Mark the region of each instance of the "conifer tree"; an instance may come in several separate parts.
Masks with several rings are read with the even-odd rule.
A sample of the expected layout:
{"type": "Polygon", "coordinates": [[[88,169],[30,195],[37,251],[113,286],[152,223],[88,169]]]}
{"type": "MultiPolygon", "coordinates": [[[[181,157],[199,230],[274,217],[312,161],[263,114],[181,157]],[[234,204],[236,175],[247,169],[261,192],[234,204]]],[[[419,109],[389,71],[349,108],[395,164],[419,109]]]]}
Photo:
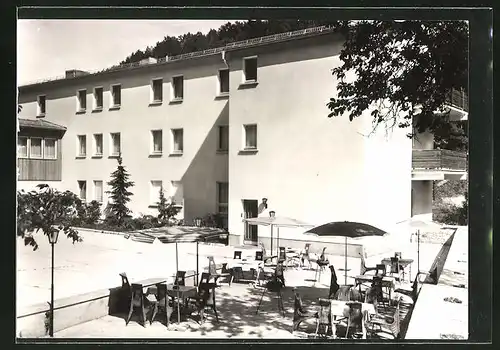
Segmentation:
{"type": "Polygon", "coordinates": [[[130,175],[122,164],[122,159],[120,154],[117,159],[118,163],[117,169],[111,173],[111,179],[107,184],[112,188],[105,193],[110,194],[112,201],[109,205],[109,216],[106,218],[108,222],[112,221],[119,226],[123,224],[125,218],[130,216],[131,211],[127,206],[127,204],[130,200],[130,196],[134,195],[128,189],[134,186],[134,182],[129,181],[130,175]]]}

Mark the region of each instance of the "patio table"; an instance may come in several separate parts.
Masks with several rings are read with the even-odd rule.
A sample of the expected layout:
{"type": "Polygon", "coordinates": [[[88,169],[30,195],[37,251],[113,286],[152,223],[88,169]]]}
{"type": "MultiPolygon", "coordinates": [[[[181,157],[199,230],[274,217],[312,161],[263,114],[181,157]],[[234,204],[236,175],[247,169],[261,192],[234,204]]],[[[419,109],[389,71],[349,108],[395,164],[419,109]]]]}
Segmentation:
{"type": "MultiPolygon", "coordinates": [[[[338,317],[345,318],[349,317],[349,303],[352,303],[352,301],[342,301],[330,299],[331,310],[332,320],[332,328],[333,334],[336,334],[336,326],[335,319],[338,317]]],[[[374,304],[365,303],[361,303],[362,307],[362,314],[365,319],[377,314],[374,304]]],[[[362,329],[363,339],[366,339],[366,334],[365,322],[362,322],[362,329]]]]}
{"type": "MultiPolygon", "coordinates": [[[[385,276],[382,279],[382,287],[387,288],[388,290],[389,299],[391,299],[392,292],[395,288],[395,277],[385,276]]],[[[355,286],[359,286],[360,291],[361,289],[361,284],[369,282],[372,282],[375,275],[359,275],[355,276],[355,286]]]]}
{"type": "MultiPolygon", "coordinates": [[[[399,264],[402,266],[403,270],[407,268],[405,267],[409,267],[409,281],[411,281],[411,267],[414,261],[414,259],[410,259],[406,258],[407,259],[400,258],[399,260],[399,264]]],[[[392,265],[391,260],[391,258],[386,258],[382,259],[381,263],[387,266],[391,266],[392,265]]]]}

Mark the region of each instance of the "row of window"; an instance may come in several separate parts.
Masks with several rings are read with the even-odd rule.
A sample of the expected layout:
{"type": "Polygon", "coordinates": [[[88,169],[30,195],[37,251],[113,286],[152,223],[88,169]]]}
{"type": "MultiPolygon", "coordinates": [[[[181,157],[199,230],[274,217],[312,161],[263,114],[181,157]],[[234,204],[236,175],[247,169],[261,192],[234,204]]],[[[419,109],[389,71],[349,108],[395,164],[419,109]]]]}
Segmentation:
{"type": "MultiPolygon", "coordinates": [[[[150,190],[149,197],[149,204],[153,206],[158,204],[160,191],[163,187],[165,198],[171,198],[172,202],[180,206],[184,205],[183,187],[181,181],[170,181],[170,188],[165,188],[162,180],[151,180],[149,186],[150,190]]],[[[216,184],[217,188],[216,197],[218,213],[225,215],[228,213],[228,182],[217,182],[216,184]]],[[[104,192],[102,180],[92,180],[93,190],[93,195],[90,201],[95,200],[102,204],[103,200],[103,196],[104,192]]],[[[87,181],[83,180],[78,180],[79,196],[82,201],[87,201],[87,181]]]]}
{"type": "Polygon", "coordinates": [[[52,138],[29,137],[20,136],[18,139],[18,158],[44,159],[57,159],[57,140],[52,138]]]}
{"type": "MultiPolygon", "coordinates": [[[[176,154],[181,155],[184,150],[184,130],[181,128],[170,130],[170,144],[171,154],[176,154]]],[[[150,131],[150,155],[162,155],[164,150],[163,141],[163,130],[159,129],[150,131]]],[[[244,143],[243,148],[249,150],[257,148],[257,125],[253,124],[244,125],[244,143]]],[[[229,148],[229,128],[227,125],[219,126],[218,133],[217,152],[227,152],[229,148]]],[[[121,151],[121,133],[109,133],[109,156],[118,156],[121,151]]],[[[103,134],[99,133],[92,136],[92,157],[102,157],[104,152],[103,145],[103,134]]],[[[77,135],[77,157],[87,157],[87,135],[77,135]]]]}
{"type": "MultiPolygon", "coordinates": [[[[243,59],[243,83],[253,83],[257,82],[257,57],[248,57],[243,59]]],[[[182,102],[184,98],[184,78],[181,74],[177,76],[173,76],[170,85],[170,103],[182,102]]],[[[151,80],[150,89],[150,104],[159,104],[163,103],[163,91],[164,83],[163,78],[155,78],[151,80]]],[[[229,94],[229,69],[220,69],[218,72],[217,89],[217,95],[222,96],[229,94]]],[[[121,105],[121,84],[112,84],[110,87],[110,109],[119,109],[121,105]]],[[[76,92],[76,113],[84,113],[87,109],[87,89],[81,89],[76,92]]],[[[103,109],[103,98],[104,90],[102,86],[93,88],[93,102],[92,111],[99,111],[103,109]]],[[[46,95],[39,95],[37,99],[37,116],[44,116],[46,113],[46,95]]]]}

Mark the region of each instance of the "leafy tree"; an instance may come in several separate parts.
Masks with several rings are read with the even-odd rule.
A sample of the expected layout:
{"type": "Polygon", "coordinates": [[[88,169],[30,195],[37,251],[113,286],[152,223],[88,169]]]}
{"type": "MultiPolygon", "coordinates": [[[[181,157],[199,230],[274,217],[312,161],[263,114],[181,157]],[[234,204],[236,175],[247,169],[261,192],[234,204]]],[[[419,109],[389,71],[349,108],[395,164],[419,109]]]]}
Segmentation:
{"type": "Polygon", "coordinates": [[[130,216],[131,210],[127,207],[127,203],[130,201],[130,197],[134,194],[127,190],[133,186],[135,183],[129,180],[130,176],[122,164],[121,154],[117,159],[118,165],[116,170],[111,175],[111,179],[107,184],[111,187],[110,191],[105,192],[109,194],[112,201],[109,205],[109,215],[105,218],[108,223],[112,222],[120,227],[123,223],[124,219],[130,216]]]}
{"type": "Polygon", "coordinates": [[[163,225],[169,222],[169,219],[173,217],[178,213],[180,209],[176,207],[174,202],[172,201],[168,202],[164,194],[163,186],[162,188],[161,186],[159,193],[159,200],[157,210],[158,208],[158,216],[157,216],[159,224],[163,225]]]}
{"type": "Polygon", "coordinates": [[[51,188],[46,184],[40,184],[36,186],[37,190],[26,192],[23,190],[17,192],[17,236],[22,237],[26,245],[32,246],[34,250],[38,249],[38,245],[33,235],[41,230],[46,237],[56,231],[62,231],[67,237],[72,239],[73,243],[83,241],[77,231],[71,227],[72,221],[77,214],[77,207],[82,204],[77,195],[69,191],[61,192],[55,189],[51,188]]]}
{"type": "Polygon", "coordinates": [[[421,132],[426,130],[435,131],[447,138],[451,131],[463,135],[447,118],[449,112],[444,107],[452,89],[467,89],[468,73],[468,24],[463,21],[363,21],[344,21],[339,29],[345,36],[346,40],[340,53],[341,66],[332,69],[332,75],[338,80],[337,97],[331,98],[327,105],[331,112],[328,116],[340,116],[347,112],[350,121],[359,117],[365,112],[370,112],[373,119],[374,129],[380,125],[390,128],[397,127],[404,128],[415,127],[407,136],[412,137],[416,131],[421,132]],[[417,122],[412,126],[412,119],[417,122]]]}

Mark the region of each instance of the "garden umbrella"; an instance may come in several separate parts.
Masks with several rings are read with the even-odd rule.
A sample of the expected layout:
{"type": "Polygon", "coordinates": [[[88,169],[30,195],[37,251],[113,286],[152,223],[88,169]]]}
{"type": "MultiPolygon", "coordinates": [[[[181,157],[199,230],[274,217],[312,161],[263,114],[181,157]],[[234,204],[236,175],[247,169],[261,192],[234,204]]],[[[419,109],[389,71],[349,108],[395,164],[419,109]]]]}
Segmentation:
{"type": "Polygon", "coordinates": [[[370,236],[384,236],[389,233],[385,231],[370,225],[364,223],[343,221],[341,222],[332,222],[315,227],[305,232],[305,234],[310,234],[323,237],[326,236],[330,236],[345,237],[345,283],[347,286],[347,238],[358,238],[370,236]]]}
{"type": "Polygon", "coordinates": [[[299,228],[302,227],[314,227],[314,225],[309,224],[296,219],[282,216],[271,216],[267,217],[260,217],[244,219],[244,221],[251,225],[257,225],[270,226],[271,230],[271,256],[273,252],[273,228],[277,226],[277,244],[279,247],[279,227],[299,228]]]}
{"type": "MultiPolygon", "coordinates": [[[[179,271],[178,243],[196,243],[196,285],[198,285],[199,269],[199,242],[205,242],[215,238],[228,235],[227,231],[218,228],[191,226],[168,226],[166,227],[156,228],[139,231],[141,232],[157,238],[163,243],[171,243],[175,242],[176,258],[176,272],[179,271]]],[[[178,322],[180,322],[180,308],[178,308],[178,322]]],[[[177,290],[177,298],[179,298],[179,290],[177,290]]]]}

